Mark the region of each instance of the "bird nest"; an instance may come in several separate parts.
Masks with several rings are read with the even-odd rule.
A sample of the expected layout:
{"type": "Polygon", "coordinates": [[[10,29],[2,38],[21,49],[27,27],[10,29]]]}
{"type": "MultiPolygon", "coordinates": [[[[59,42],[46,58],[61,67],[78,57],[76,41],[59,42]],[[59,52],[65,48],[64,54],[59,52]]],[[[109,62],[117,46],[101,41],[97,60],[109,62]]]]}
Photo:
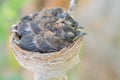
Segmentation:
{"type": "Polygon", "coordinates": [[[16,58],[20,64],[21,65],[24,67],[33,71],[40,70],[40,69],[45,70],[43,69],[47,70],[46,69],[50,71],[58,69],[58,70],[60,69],[64,69],[62,68],[67,69],[65,68],[70,69],[68,68],[72,67],[73,64],[76,64],[80,61],[75,62],[73,61],[76,56],[78,56],[78,55],[80,52],[81,47],[82,43],[82,37],[81,37],[74,42],[69,46],[64,48],[57,52],[53,52],[44,54],[41,54],[38,52],[27,51],[20,48],[14,41],[15,37],[16,39],[16,35],[17,34],[13,33],[11,35],[10,44],[11,42],[11,47],[13,51],[16,58]]]}
{"type": "MultiPolygon", "coordinates": [[[[11,47],[17,60],[22,66],[35,72],[48,71],[61,70],[65,71],[63,70],[67,70],[69,69],[79,62],[79,58],[78,57],[81,47],[82,43],[82,39],[84,34],[80,33],[79,36],[77,33],[73,33],[76,34],[78,35],[74,36],[74,38],[72,38],[72,42],[71,41],[67,41],[71,43],[70,44],[56,51],[54,51],[43,53],[39,51],[26,50],[20,46],[20,44],[16,42],[16,40],[20,40],[21,39],[19,34],[18,33],[20,32],[12,32],[11,34],[10,41],[11,47]]],[[[33,30],[34,33],[38,35],[39,31],[33,30]]],[[[70,39],[71,39],[70,37],[66,37],[70,39]]],[[[76,26],[76,27],[80,28],[77,26],[76,26]]],[[[22,32],[21,34],[23,35],[22,32]]],[[[66,40],[68,40],[67,38],[66,40]]]]}

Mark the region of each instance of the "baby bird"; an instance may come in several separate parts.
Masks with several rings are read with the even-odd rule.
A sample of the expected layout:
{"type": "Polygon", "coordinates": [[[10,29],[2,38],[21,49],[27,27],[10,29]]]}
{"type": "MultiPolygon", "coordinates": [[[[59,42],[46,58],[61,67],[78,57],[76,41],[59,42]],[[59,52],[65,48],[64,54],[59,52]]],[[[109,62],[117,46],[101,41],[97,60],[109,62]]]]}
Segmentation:
{"type": "Polygon", "coordinates": [[[19,37],[19,41],[18,39],[17,44],[23,49],[29,51],[31,51],[43,53],[48,53],[58,51],[65,47],[68,47],[74,41],[78,38],[86,34],[87,33],[82,32],[83,27],[80,27],[78,23],[64,10],[61,8],[52,8],[50,9],[45,9],[39,12],[32,15],[23,17],[15,27],[13,28],[12,29],[13,33],[15,30],[15,32],[19,37]]]}

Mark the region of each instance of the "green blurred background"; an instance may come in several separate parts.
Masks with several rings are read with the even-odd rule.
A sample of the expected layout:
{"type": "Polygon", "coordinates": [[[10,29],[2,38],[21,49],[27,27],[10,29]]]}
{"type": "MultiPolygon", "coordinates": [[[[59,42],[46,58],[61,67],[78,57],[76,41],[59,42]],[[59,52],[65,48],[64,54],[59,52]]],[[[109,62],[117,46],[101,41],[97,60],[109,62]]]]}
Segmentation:
{"type": "MultiPolygon", "coordinates": [[[[81,26],[85,27],[86,32],[88,33],[84,40],[84,45],[82,49],[81,53],[84,53],[84,55],[82,54],[81,60],[81,64],[78,65],[73,68],[68,74],[68,79],[71,80],[120,80],[120,31],[120,0],[79,0],[78,5],[74,13],[72,13],[75,18],[79,23],[81,26]]],[[[19,20],[22,16],[38,11],[37,7],[38,8],[39,6],[39,10],[40,10],[42,5],[41,0],[0,0],[0,80],[33,80],[33,73],[32,73],[21,67],[20,66],[16,61],[9,47],[8,46],[9,37],[10,33],[10,26],[11,26],[19,20]],[[40,5],[36,7],[35,8],[36,5],[40,5]]]]}
{"type": "Polygon", "coordinates": [[[24,4],[27,1],[25,0],[0,0],[0,80],[24,80],[23,77],[20,72],[21,72],[21,68],[20,67],[14,58],[10,50],[9,52],[8,49],[9,51],[8,47],[9,49],[8,44],[9,38],[8,38],[10,34],[10,26],[17,22],[17,20],[21,17],[20,14],[21,16],[20,12],[21,8],[24,4]]]}

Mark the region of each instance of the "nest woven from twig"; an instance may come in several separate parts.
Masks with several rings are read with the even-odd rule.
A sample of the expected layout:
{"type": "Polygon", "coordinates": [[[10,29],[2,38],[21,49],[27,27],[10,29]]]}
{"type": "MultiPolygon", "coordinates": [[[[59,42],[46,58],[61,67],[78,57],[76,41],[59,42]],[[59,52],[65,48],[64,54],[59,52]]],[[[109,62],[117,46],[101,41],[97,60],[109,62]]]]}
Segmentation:
{"type": "MultiPolygon", "coordinates": [[[[64,71],[69,69],[79,62],[79,60],[78,56],[81,48],[83,35],[85,35],[78,29],[81,29],[81,27],[76,24],[72,18],[63,20],[62,21],[67,21],[67,22],[63,24],[66,24],[66,26],[62,25],[63,22],[60,21],[62,20],[57,20],[59,24],[57,24],[57,29],[63,30],[61,29],[65,28],[64,32],[59,33],[57,36],[58,39],[56,40],[60,40],[64,41],[61,46],[64,46],[58,49],[59,45],[58,43],[48,43],[53,46],[52,48],[51,52],[50,50],[46,51],[49,46],[48,45],[46,49],[43,49],[45,50],[41,49],[42,45],[38,46],[41,51],[37,51],[39,50],[37,48],[35,51],[30,48],[31,50],[26,50],[28,49],[30,45],[26,49],[20,46],[22,45],[19,42],[18,43],[15,41],[20,41],[24,36],[32,34],[31,33],[31,32],[35,35],[39,35],[43,34],[41,33],[42,31],[44,35],[45,34],[49,33],[47,34],[50,35],[46,37],[52,36],[53,41],[55,41],[54,37],[52,33],[58,34],[57,33],[57,32],[52,31],[50,27],[50,30],[44,30],[45,28],[43,27],[39,28],[29,28],[33,30],[31,30],[27,29],[26,32],[24,28],[15,27],[16,29],[15,32],[12,32],[11,34],[10,41],[11,47],[13,51],[16,58],[20,64],[21,65],[26,68],[31,70],[35,72],[48,71],[60,70],[64,71]],[[69,35],[70,37],[64,35],[68,32],[72,32],[72,37],[71,34],[69,35]],[[58,46],[54,48],[56,49],[53,48],[54,47],[53,44],[58,46]],[[51,35],[49,31],[53,32],[51,33],[51,35]],[[42,51],[43,50],[44,54],[43,55],[42,51]],[[42,28],[43,28],[44,28],[43,31],[42,28]],[[68,22],[71,21],[70,23],[68,22]],[[16,31],[17,30],[18,28],[18,31],[16,31]],[[61,27],[63,28],[60,28],[61,27]]],[[[54,18],[51,18],[46,22],[46,18],[43,24],[43,21],[39,22],[39,18],[34,18],[36,19],[35,22],[36,24],[36,21],[38,25],[43,26],[45,25],[45,23],[51,23],[53,22],[48,22],[52,19],[54,23],[54,18]]],[[[22,24],[26,18],[29,19],[28,17],[24,17],[19,24],[19,25],[23,25],[22,24]]],[[[64,14],[60,13],[62,14],[61,17],[62,19],[64,14]]],[[[22,44],[23,45],[26,44],[27,42],[27,41],[22,44]]],[[[53,14],[50,14],[50,18],[52,16],[53,14]]],[[[55,28],[54,29],[56,28],[56,25],[53,24],[55,28]]],[[[33,20],[34,21],[29,23],[33,23],[35,21],[33,20]]],[[[49,15],[45,16],[48,17],[49,17],[49,15]]],[[[47,10],[51,10],[53,9],[49,9],[47,10]]],[[[35,14],[33,17],[36,16],[35,14]]],[[[27,40],[27,39],[28,38],[24,39],[27,40]]],[[[41,36],[40,39],[42,38],[41,36]]],[[[58,7],[57,9],[59,9],[58,7]]],[[[39,15],[37,16],[39,17],[39,15]]],[[[47,29],[49,29],[48,27],[47,29]]],[[[24,47],[26,47],[25,45],[24,47]]],[[[33,48],[35,48],[34,46],[33,48]]],[[[46,39],[47,41],[47,38],[46,39]]]]}

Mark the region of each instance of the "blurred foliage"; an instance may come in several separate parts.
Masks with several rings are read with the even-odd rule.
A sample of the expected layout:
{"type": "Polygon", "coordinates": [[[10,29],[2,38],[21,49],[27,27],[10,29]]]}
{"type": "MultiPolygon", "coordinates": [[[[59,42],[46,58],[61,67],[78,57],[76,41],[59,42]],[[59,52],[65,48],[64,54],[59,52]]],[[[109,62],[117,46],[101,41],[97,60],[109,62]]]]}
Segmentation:
{"type": "Polygon", "coordinates": [[[2,75],[0,75],[0,80],[23,80],[22,77],[23,76],[21,76],[17,74],[18,75],[15,74],[13,75],[11,77],[11,75],[7,77],[2,75]]]}
{"type": "Polygon", "coordinates": [[[6,37],[8,33],[8,31],[11,25],[15,22],[16,22],[17,18],[18,20],[20,16],[19,17],[20,13],[20,10],[23,4],[23,2],[24,4],[26,0],[19,0],[21,1],[15,0],[1,0],[0,3],[0,43],[4,43],[7,39],[7,37],[6,37]]]}
{"type": "Polygon", "coordinates": [[[11,51],[8,52],[7,47],[8,45],[7,44],[9,40],[10,28],[10,26],[17,22],[18,20],[21,16],[20,17],[21,9],[22,7],[27,0],[0,0],[0,80],[23,80],[22,76],[20,74],[20,68],[18,64],[13,55],[11,51]],[[9,53],[11,54],[6,54],[9,53]]]}

